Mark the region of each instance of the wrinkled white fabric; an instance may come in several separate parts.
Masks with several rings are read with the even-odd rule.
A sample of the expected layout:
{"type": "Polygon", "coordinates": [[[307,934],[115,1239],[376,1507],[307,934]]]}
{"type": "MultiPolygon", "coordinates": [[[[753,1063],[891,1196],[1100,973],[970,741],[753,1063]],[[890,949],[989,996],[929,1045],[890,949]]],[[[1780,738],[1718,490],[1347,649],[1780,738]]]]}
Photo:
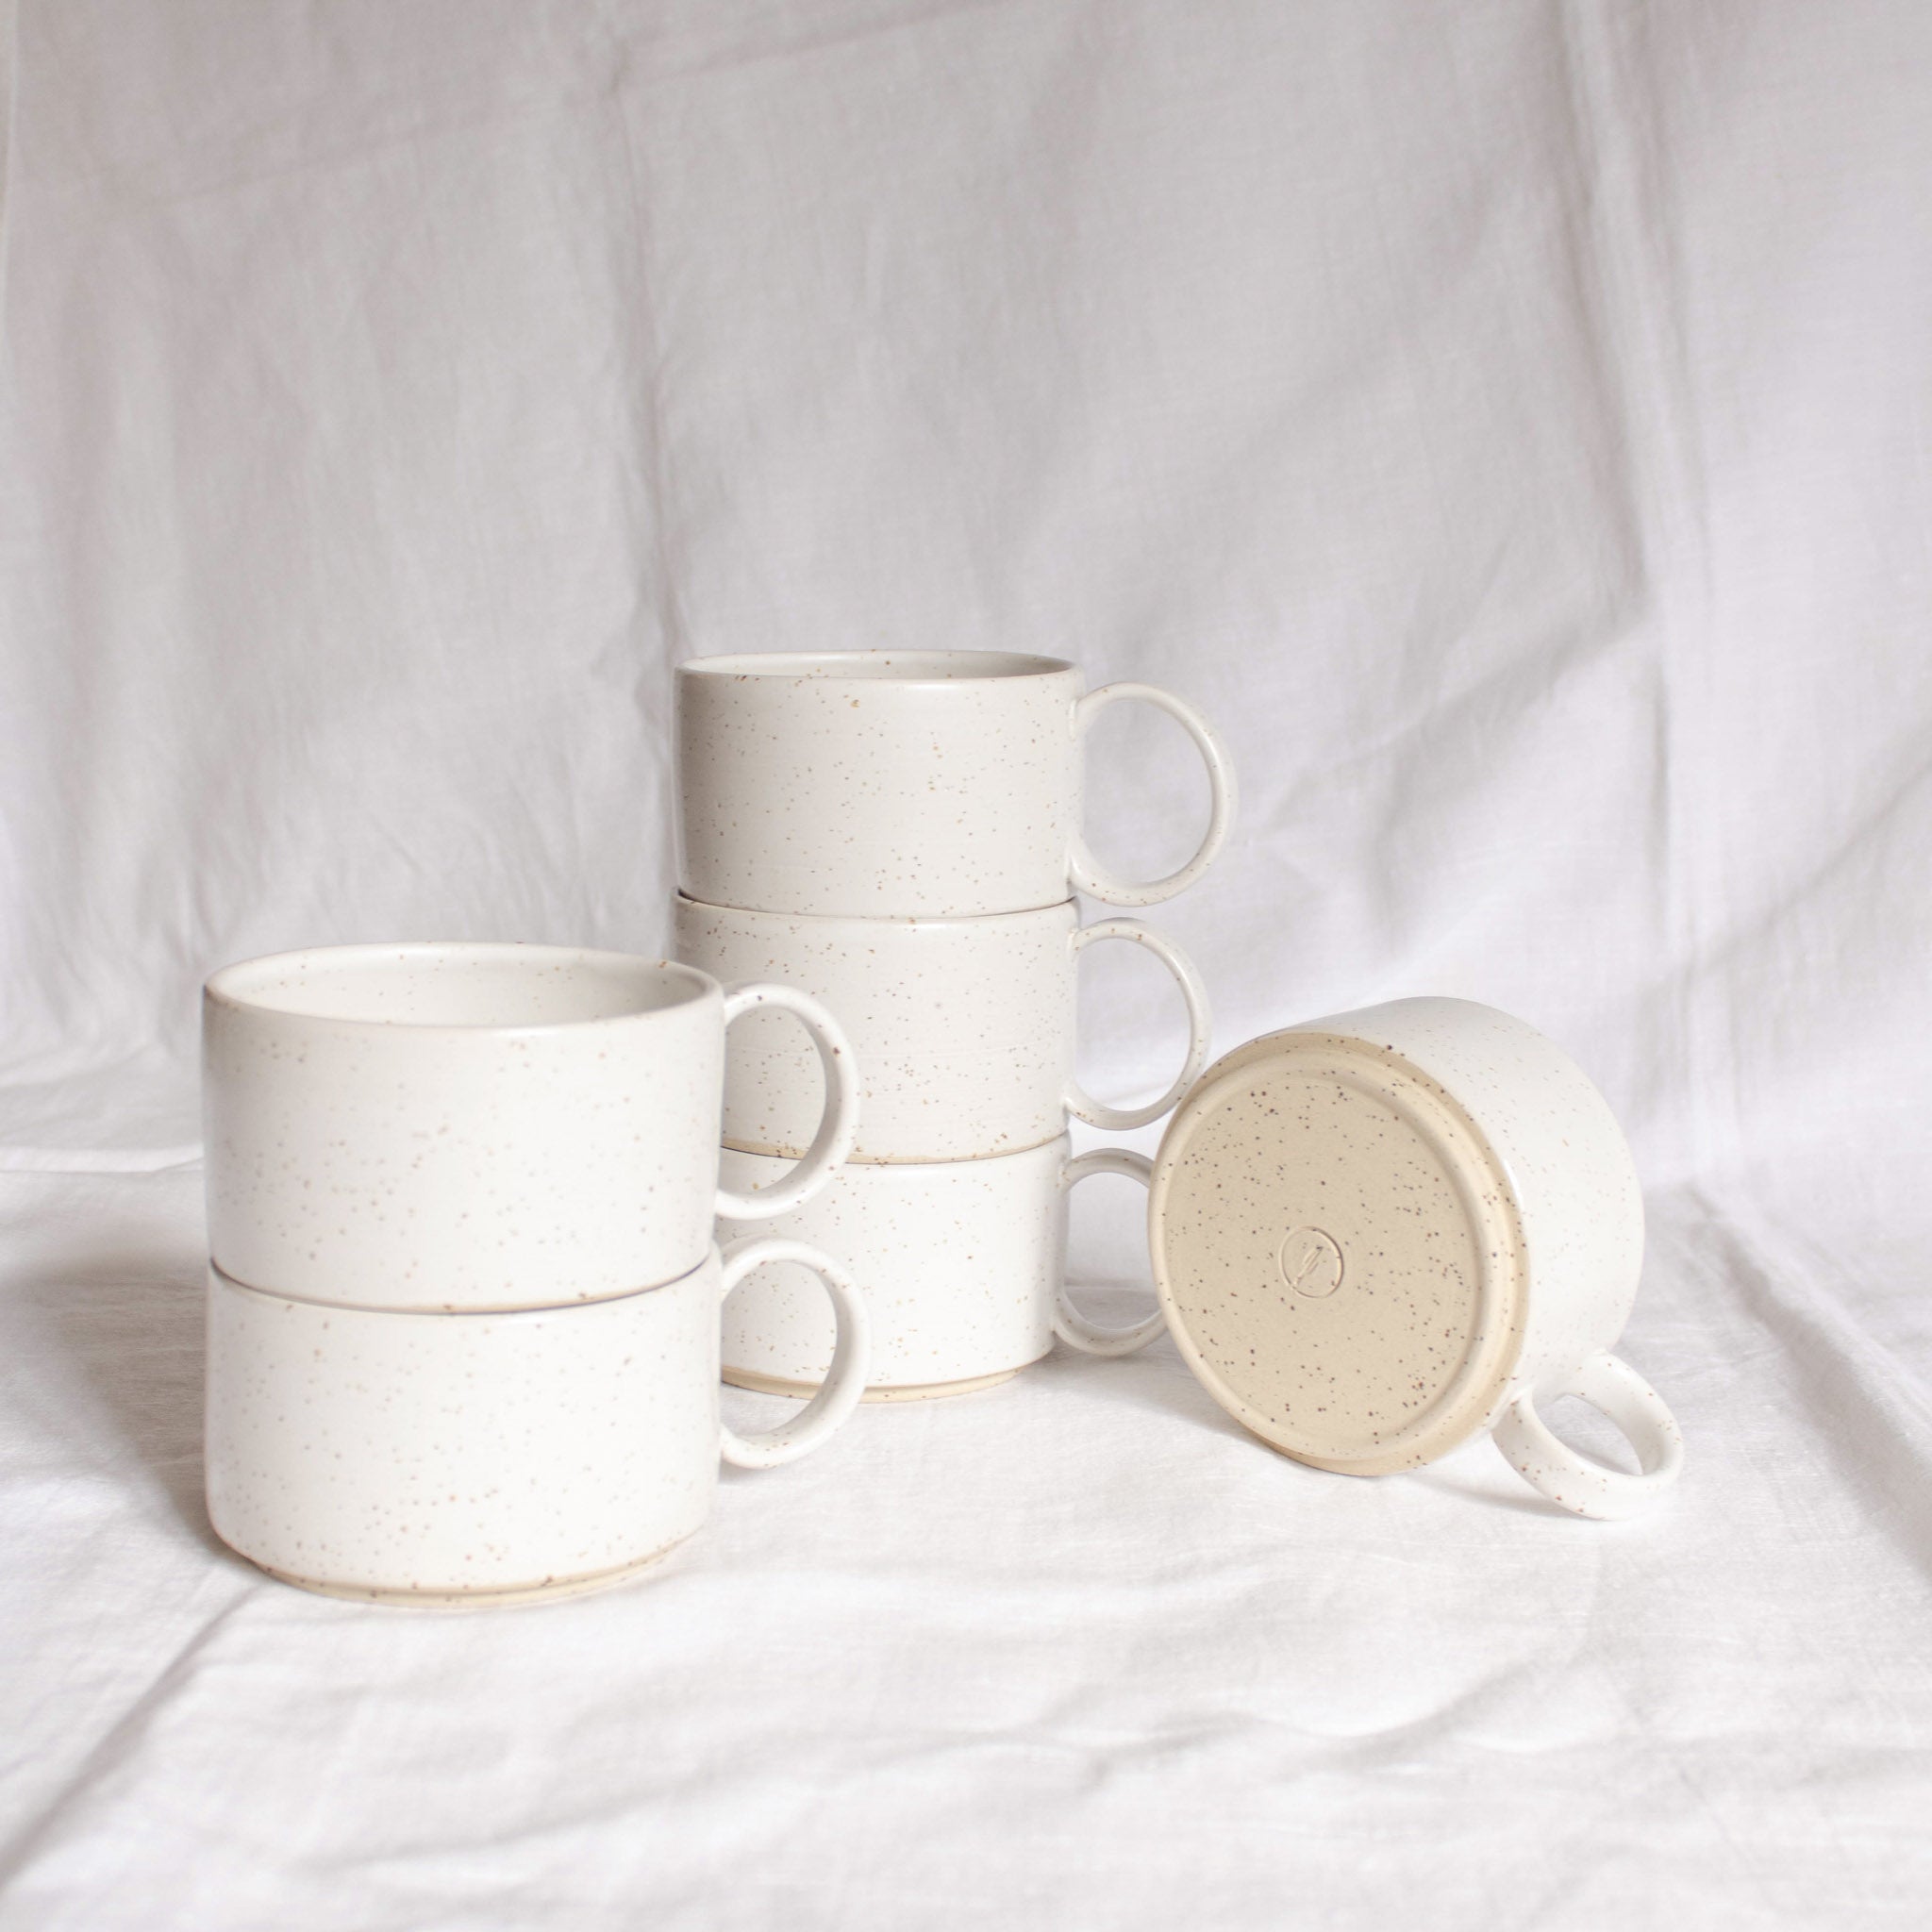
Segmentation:
{"type": "MultiPolygon", "coordinates": [[[[1634,6],[675,0],[24,4],[0,17],[0,1926],[1600,1926],[1922,1925],[1932,1909],[1932,13],[1909,0],[1634,6]],[[1651,1194],[1652,1255],[1626,1352],[1679,1410],[1689,1474],[1654,1517],[1597,1526],[1549,1510],[1479,1441],[1417,1475],[1349,1482],[1275,1457],[1222,1417],[1165,1341],[1133,1361],[1051,1360],[984,1397],[873,1409],[793,1469],[726,1476],[713,1522],[661,1574],[601,1599],[474,1618],[360,1610],[275,1586],[214,1544],[200,1502],[195,986],[215,962],[307,942],[442,935],[663,946],[670,888],[669,666],[696,652],[889,644],[1038,649],[1176,689],[1218,720],[1241,768],[1241,826],[1205,883],[1150,916],[1194,952],[1218,1000],[1218,1041],[1409,991],[1462,994],[1522,1013],[1585,1063],[1627,1122],[1651,1194]]],[[[1190,848],[1205,791],[1174,726],[1111,711],[1095,735],[1090,829],[1104,856],[1155,868],[1190,848]]],[[[1089,1084],[1153,1090],[1179,1052],[1178,1002],[1128,947],[1085,967],[1089,1084]]],[[[1134,1281],[1135,1203],[1108,1181],[1075,1209],[1081,1274],[1134,1281]]]]}

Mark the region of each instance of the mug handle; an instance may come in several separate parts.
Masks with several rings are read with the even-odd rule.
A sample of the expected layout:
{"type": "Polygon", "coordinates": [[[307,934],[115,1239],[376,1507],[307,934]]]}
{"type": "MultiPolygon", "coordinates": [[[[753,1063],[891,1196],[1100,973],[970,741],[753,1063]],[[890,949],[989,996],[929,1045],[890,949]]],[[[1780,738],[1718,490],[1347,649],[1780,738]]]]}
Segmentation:
{"type": "Polygon", "coordinates": [[[1524,1478],[1548,1499],[1579,1515],[1601,1520],[1627,1519],[1650,1506],[1681,1474],[1684,1453],[1682,1434],[1671,1411],[1653,1389],[1622,1359],[1603,1352],[1540,1391],[1524,1390],[1508,1402],[1491,1432],[1497,1447],[1524,1478]],[[1549,1429],[1535,1407],[1539,1392],[1548,1398],[1574,1394],[1600,1410],[1624,1434],[1639,1457],[1641,1474],[1609,1469],[1570,1448],[1549,1429]]]}
{"type": "Polygon", "coordinates": [[[724,1017],[726,1026],[749,1010],[771,1008],[794,1014],[813,1040],[824,1074],[826,1104],[818,1130],[806,1154],[774,1185],[745,1195],[721,1187],[717,1190],[716,1214],[741,1222],[772,1220],[813,1197],[851,1153],[858,1128],[858,1082],[853,1053],[841,1026],[821,1003],[799,990],[779,984],[751,983],[729,988],[724,991],[724,1017]]]}
{"type": "MultiPolygon", "coordinates": [[[[1124,1328],[1107,1328],[1091,1323],[1073,1306],[1063,1276],[1056,1284],[1056,1309],[1052,1325],[1058,1338],[1081,1353],[1104,1357],[1122,1357],[1138,1351],[1166,1329],[1166,1314],[1158,1307],[1152,1315],[1124,1328]]],[[[1091,1151],[1063,1166],[1058,1185],[1063,1194],[1092,1174],[1115,1173],[1151,1186],[1152,1164],[1146,1157],[1127,1149],[1110,1148],[1091,1151]]]]}
{"type": "Polygon", "coordinates": [[[744,1469],[769,1469],[792,1461],[821,1445],[851,1414],[860,1400],[870,1373],[869,1318],[863,1294],[846,1270],[817,1248],[795,1240],[746,1236],[723,1248],[720,1307],[748,1273],[770,1261],[796,1261],[817,1274],[832,1303],[836,1321],[836,1340],[831,1364],[820,1388],[797,1413],[776,1429],[745,1437],[721,1423],[721,1452],[726,1464],[744,1469]]]}
{"type": "Polygon", "coordinates": [[[1076,930],[1070,939],[1074,958],[1090,944],[1111,939],[1129,941],[1148,950],[1165,965],[1176,982],[1186,1004],[1190,1029],[1189,1050],[1181,1070],[1165,1092],[1156,1101],[1137,1108],[1115,1108],[1092,1099],[1075,1078],[1071,1078],[1062,1100],[1066,1109],[1083,1121],[1108,1130],[1126,1130],[1147,1124],[1171,1110],[1192,1085],[1206,1064],[1210,1044],[1211,1018],[1206,988],[1188,956],[1163,935],[1135,919],[1116,919],[1098,922],[1076,930]]]}
{"type": "Polygon", "coordinates": [[[1068,869],[1074,888],[1108,904],[1143,907],[1170,898],[1192,883],[1214,861],[1231,827],[1237,801],[1237,787],[1232,758],[1218,733],[1196,710],[1170,692],[1146,683],[1121,681],[1087,692],[1074,706],[1073,727],[1076,742],[1083,740],[1099,711],[1109,704],[1129,700],[1145,701],[1175,719],[1191,738],[1206,765],[1211,798],[1209,824],[1199,848],[1182,867],[1161,879],[1140,884],[1120,881],[1104,872],[1086,842],[1084,829],[1075,827],[1068,869]]]}

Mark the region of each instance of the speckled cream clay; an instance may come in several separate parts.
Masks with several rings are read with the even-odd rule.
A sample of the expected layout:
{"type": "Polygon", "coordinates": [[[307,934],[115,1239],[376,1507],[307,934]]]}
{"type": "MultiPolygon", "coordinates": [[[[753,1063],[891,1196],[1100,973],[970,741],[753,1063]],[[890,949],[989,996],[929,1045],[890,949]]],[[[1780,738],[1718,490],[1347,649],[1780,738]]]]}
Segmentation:
{"type": "Polygon", "coordinates": [[[1527,1481],[1554,1502],[1585,1517],[1624,1517],[1647,1506],[1679,1475],[1683,1443],[1670,1410],[1639,1374],[1612,1354],[1634,1303],[1644,1243],[1641,1191],[1626,1143],[1607,1106],[1580,1070],[1549,1041],[1517,1019],[1463,1000],[1405,1000],[1305,1024],[1249,1042],[1211,1066],[1171,1120],[1155,1160],[1148,1208],[1154,1276],[1170,1328],[1197,1376],[1227,1411],[1276,1449],[1319,1468],[1369,1475],[1422,1466],[1485,1430],[1527,1481]],[[1613,1470],[1572,1449],[1550,1431],[1541,1409],[1561,1395],[1577,1395],[1606,1414],[1631,1441],[1641,1472],[1613,1470]]]}
{"type": "Polygon", "coordinates": [[[1117,683],[1083,694],[1079,671],[1061,659],[1000,652],[879,651],[730,656],[688,661],[675,675],[679,886],[691,898],[712,905],[829,916],[959,917],[1055,906],[1076,889],[1111,904],[1143,906],[1173,896],[1199,876],[1221,848],[1235,808],[1233,766],[1213,728],[1180,699],[1149,684],[1117,683]],[[1082,835],[1082,743],[1092,720],[1108,704],[1141,700],[1171,714],[1190,734],[1207,765],[1211,792],[1209,825],[1194,857],[1169,876],[1142,883],[1117,878],[1100,868],[1082,835]]]}
{"type": "Polygon", "coordinates": [[[425,1313],[325,1306],[250,1289],[209,1271],[205,1467],[210,1522],[226,1544],[285,1582],[360,1601],[469,1608],[576,1594],[615,1583],[660,1558],[697,1529],[712,1506],[719,1458],[744,1468],[773,1468],[814,1449],[852,1412],[867,1375],[864,1302],[840,1265],[794,1241],[768,1239],[740,1242],[668,1285],[589,1304],[512,1313],[425,1313]],[[837,1339],[830,1373],[819,1395],[777,1431],[742,1437],[721,1424],[718,1373],[720,1307],[741,1277],[774,1259],[818,1275],[837,1339]]]}
{"type": "MultiPolygon", "coordinates": [[[[1073,902],[1024,912],[961,919],[840,919],[720,908],[679,896],[675,913],[677,956],[724,980],[772,979],[807,991],[837,1015],[854,1050],[860,1081],[859,1124],[852,1158],[861,1161],[934,1162],[981,1158],[1023,1151],[1062,1135],[1068,1114],[1112,1130],[1131,1129],[1166,1114],[1205,1066],[1211,1028],[1207,993],[1190,960],[1167,938],[1134,919],[1109,919],[1082,926],[1073,902]],[[1166,1092],[1142,1106],[1115,1108],[1091,1098],[1074,1077],[1077,961],[1086,947],[1109,941],[1136,943],[1158,958],[1174,979],[1187,1008],[1190,1034],[1185,1060],[1166,1092]]],[[[823,1110],[823,1076],[808,1045],[777,1016],[748,1015],[734,1037],[724,1092],[724,1144],[742,1151],[795,1157],[805,1152],[823,1110]]]]}
{"type": "Polygon", "coordinates": [[[684,1277],[705,1258],[717,1211],[749,1223],[785,1211],[824,1185],[852,1146],[858,1091],[851,1052],[835,1020],[809,996],[778,985],[723,987],[698,969],[616,953],[534,945],[448,943],[349,946],[293,953],[225,968],[207,982],[203,1011],[206,1185],[211,1259],[232,1280],[300,1300],[410,1310],[515,1309],[604,1299],[684,1277]],[[802,1023],[818,1058],[820,1101],[804,1158],[755,1200],[718,1192],[719,1134],[729,1023],[759,1008],[802,1023]]]}
{"type": "MultiPolygon", "coordinates": [[[[968,1392],[1006,1379],[1051,1349],[1064,1269],[1068,1191],[1080,1181],[1102,1172],[1147,1182],[1147,1158],[1126,1149],[1100,1149],[1073,1159],[1065,1134],[1041,1146],[1011,1156],[970,1161],[846,1166],[823,1193],[773,1224],[776,1230],[841,1255],[866,1296],[873,1342],[869,1399],[891,1400],[968,1392]]],[[[837,1338],[824,1304],[800,1268],[778,1262],[752,1274],[725,1308],[723,1357],[725,1379],[752,1388],[803,1393],[821,1383],[833,1360],[837,1338]]],[[[781,1161],[727,1150],[724,1173],[742,1191],[782,1175],[781,1161]]],[[[1091,1352],[1120,1354],[1160,1327],[1158,1315],[1125,1341],[1109,1333],[1068,1335],[1071,1345],[1091,1352]]]]}

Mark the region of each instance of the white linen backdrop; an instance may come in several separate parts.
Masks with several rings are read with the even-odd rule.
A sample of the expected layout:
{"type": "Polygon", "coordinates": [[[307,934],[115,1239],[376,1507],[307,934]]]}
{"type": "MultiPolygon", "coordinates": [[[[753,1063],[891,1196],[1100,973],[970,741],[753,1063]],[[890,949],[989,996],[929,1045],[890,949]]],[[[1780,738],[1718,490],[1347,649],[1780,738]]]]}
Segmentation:
{"type": "MultiPolygon", "coordinates": [[[[0,558],[0,1925],[397,1927],[1923,1925],[1932,1908],[1932,1235],[1925,983],[1932,902],[1932,10],[1911,0],[1482,5],[405,0],[25,0],[7,22],[0,558]],[[195,987],[216,962],[312,941],[468,935],[662,948],[670,890],[669,667],[693,653],[882,645],[1023,648],[1173,686],[1219,721],[1241,767],[1241,823],[1208,880],[1152,917],[1195,952],[1218,1001],[1218,1045],[1307,1016],[1423,991],[1490,1000],[1566,1043],[1626,1120],[1650,1192],[1652,1256],[1627,1349],[1685,1421],[1688,1476],[1651,1519],[1594,1526],[1547,1509],[1479,1442],[1418,1475],[1352,1483],[1277,1458],[1220,1416],[1166,1342],[1130,1362],[1055,1358],[995,1393],[875,1408],[795,1469],[727,1479],[705,1535],[649,1581],[583,1603],[471,1619],[355,1608],[275,1586],[215,1545],[200,1505],[195,987]]],[[[1204,788],[1170,724],[1109,714],[1090,785],[1096,844],[1155,861],[1190,846],[1204,788]]],[[[1179,1019],[1151,960],[1093,957],[1086,1070],[1112,1091],[1166,1078],[1179,1019]]],[[[1075,1264],[1124,1309],[1141,1295],[1131,1190],[1105,1182],[1076,1215],[1075,1264]]]]}

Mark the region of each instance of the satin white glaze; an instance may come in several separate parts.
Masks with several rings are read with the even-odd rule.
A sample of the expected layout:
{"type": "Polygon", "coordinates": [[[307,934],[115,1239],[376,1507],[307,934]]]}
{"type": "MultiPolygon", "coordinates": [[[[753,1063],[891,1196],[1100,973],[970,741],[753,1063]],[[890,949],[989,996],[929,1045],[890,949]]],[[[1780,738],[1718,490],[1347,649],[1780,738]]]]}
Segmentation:
{"type": "MultiPolygon", "coordinates": [[[[555,947],[449,943],[328,948],[242,963],[213,974],[204,993],[203,1081],[209,1238],[213,1260],[235,1280],[301,1299],[416,1309],[520,1308],[598,1299],[680,1278],[703,1260],[718,1208],[717,1155],[729,1020],[763,1008],[757,1024],[808,1028],[825,1113],[802,1124],[809,1153],[786,1190],[795,1198],[820,1185],[850,1147],[858,1095],[851,1054],[834,1020],[807,997],[775,986],[726,990],[694,968],[612,953],[555,947]]],[[[753,1219],[783,1196],[732,1206],[740,1219],[753,1219]]]]}
{"type": "MultiPolygon", "coordinates": [[[[1206,1064],[1211,1024],[1205,990],[1190,960],[1163,936],[1131,919],[1103,921],[1082,929],[1073,902],[1026,912],[956,920],[859,920],[757,912],[703,905],[680,895],[675,911],[677,957],[721,979],[779,979],[812,995],[838,1018],[856,1058],[860,1086],[859,1123],[853,1158],[863,1161],[935,1162],[983,1158],[1035,1147],[1063,1133],[1067,1113],[1116,1131],[1139,1126],[1167,1111],[1206,1064]],[[1159,958],[1175,979],[1187,1006],[1191,1034],[1185,1062],[1166,1092],[1143,1106],[1117,1108],[1092,1100],[1074,1078],[1077,958],[1088,945],[1111,940],[1140,944],[1159,958]]],[[[724,1134],[727,1147],[793,1157],[806,1148],[823,1109],[823,1074],[807,1042],[776,1016],[751,1015],[735,1033],[725,1079],[724,1134]]]]}
{"type": "Polygon", "coordinates": [[[711,1508],[720,1457],[749,1467],[771,1467],[815,1448],[852,1410],[866,1378],[864,1303],[839,1264],[786,1241],[751,1241],[722,1257],[714,1250],[683,1279],[642,1292],[582,1306],[514,1313],[437,1314],[325,1306],[257,1291],[209,1269],[206,1443],[208,1503],[214,1530],[237,1552],[286,1579],[331,1591],[404,1602],[562,1595],[648,1563],[694,1532],[711,1508]],[[819,1274],[838,1358],[821,1396],[770,1437],[738,1438],[721,1427],[718,1392],[719,1307],[738,1280],[770,1256],[819,1274]]]}
{"type": "Polygon", "coordinates": [[[1063,660],[995,652],[951,651],[760,655],[690,660],[675,676],[679,886],[689,897],[712,905],[826,916],[961,917],[1054,906],[1077,889],[1117,905],[1149,905],[1183,890],[1213,861],[1231,823],[1236,797],[1231,761],[1214,730],[1182,701],[1152,686],[1120,683],[1082,695],[1080,673],[1063,660]],[[1172,714],[1191,736],[1207,765],[1211,788],[1210,824],[1194,858],[1166,879],[1118,881],[1098,868],[1081,835],[1082,742],[1091,720],[1107,705],[1134,698],[1172,714]]]}
{"type": "MultiPolygon", "coordinates": [[[[1065,1136],[1020,1154],[967,1162],[845,1166],[820,1196],[773,1224],[774,1229],[842,1257],[865,1295],[871,1317],[873,1394],[945,1391],[1001,1378],[1041,1357],[1052,1347],[1064,1272],[1067,1191],[1092,1173],[1109,1172],[1146,1181],[1145,1158],[1121,1150],[1100,1150],[1073,1161],[1065,1136]]],[[[767,1266],[749,1277],[725,1309],[723,1356],[725,1377],[758,1386],[811,1387],[825,1374],[834,1341],[832,1325],[801,1272],[789,1266],[767,1266]]],[[[728,1149],[723,1158],[726,1178],[746,1191],[783,1172],[781,1161],[728,1149]]],[[[1077,1327],[1065,1339],[1086,1352],[1120,1353],[1118,1336],[1077,1327]]]]}

